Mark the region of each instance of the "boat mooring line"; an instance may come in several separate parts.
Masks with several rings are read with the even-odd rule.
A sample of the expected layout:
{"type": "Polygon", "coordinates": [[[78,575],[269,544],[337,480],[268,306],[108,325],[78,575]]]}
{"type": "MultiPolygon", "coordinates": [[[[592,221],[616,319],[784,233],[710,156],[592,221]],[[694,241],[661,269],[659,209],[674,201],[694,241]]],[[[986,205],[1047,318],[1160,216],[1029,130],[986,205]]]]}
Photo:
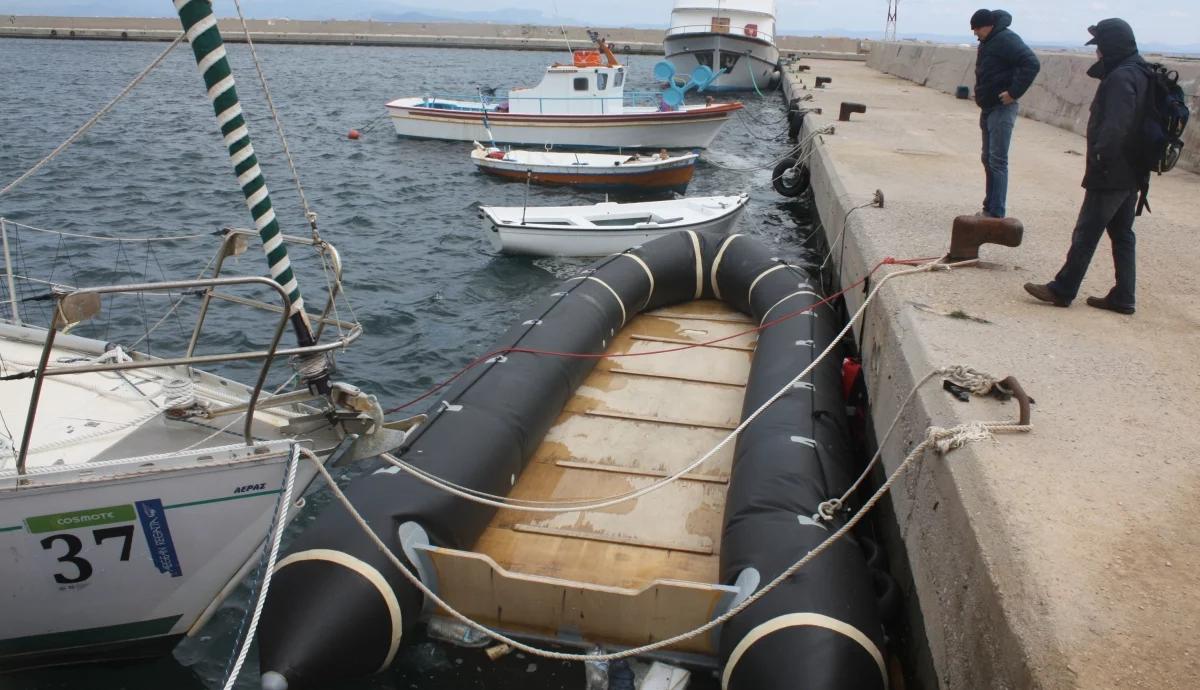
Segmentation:
{"type": "Polygon", "coordinates": [[[722,690],[727,689],[734,670],[743,655],[757,642],[768,635],[788,628],[806,626],[823,628],[846,637],[861,645],[872,657],[880,671],[884,688],[888,688],[888,676],[882,653],[870,638],[859,629],[843,621],[820,614],[807,612],[788,614],[774,618],[755,627],[743,637],[735,647],[723,669],[721,685],[722,690]]]}
{"type": "MultiPolygon", "coordinates": [[[[943,455],[970,443],[993,438],[993,432],[1032,432],[1032,426],[1002,422],[973,422],[950,428],[927,427],[925,439],[910,452],[883,484],[845,524],[781,573],[769,583],[734,606],[727,612],[692,630],[642,646],[604,654],[576,654],[550,651],[520,642],[477,622],[456,610],[419,579],[391,550],[365,520],[317,457],[306,449],[302,449],[304,457],[312,462],[333,494],[364,533],[401,574],[432,603],[463,624],[495,640],[523,652],[550,659],[569,661],[612,661],[644,655],[702,635],[727,622],[789,579],[798,571],[852,531],[891,489],[903,474],[931,449],[943,455]]],[[[903,410],[897,412],[898,419],[903,410]]]]}
{"type": "MultiPolygon", "coordinates": [[[[894,278],[936,271],[947,271],[978,264],[978,259],[950,264],[942,264],[935,260],[915,267],[890,273],[879,281],[829,345],[808,364],[804,369],[749,415],[716,445],[688,466],[665,479],[634,491],[601,499],[566,501],[521,501],[464,487],[438,477],[387,453],[380,455],[384,460],[403,469],[422,481],[461,498],[497,508],[516,508],[531,512],[559,513],[583,510],[597,510],[634,500],[658,490],[694,470],[712,457],[727,445],[777,401],[791,391],[794,384],[801,382],[825,359],[837,348],[886,284],[894,278]]],[[[883,266],[904,263],[888,257],[877,264],[870,275],[883,266]]],[[[855,284],[866,282],[866,276],[855,284]]],[[[603,414],[596,411],[587,414],[603,414]]],[[[786,316],[771,324],[784,320],[786,316]]]]}
{"type": "Polygon", "coordinates": [[[710,274],[710,283],[714,292],[716,299],[722,299],[717,279],[717,273],[725,252],[734,239],[743,235],[739,234],[732,234],[723,240],[714,259],[710,274]]]}

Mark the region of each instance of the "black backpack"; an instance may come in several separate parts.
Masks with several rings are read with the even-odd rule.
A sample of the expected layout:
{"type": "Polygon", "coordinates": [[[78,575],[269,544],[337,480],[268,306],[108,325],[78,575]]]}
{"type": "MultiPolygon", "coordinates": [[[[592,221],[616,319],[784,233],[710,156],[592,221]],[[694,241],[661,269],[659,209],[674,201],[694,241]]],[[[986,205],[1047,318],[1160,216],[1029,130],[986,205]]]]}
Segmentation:
{"type": "Polygon", "coordinates": [[[1137,168],[1146,174],[1137,211],[1139,216],[1143,209],[1149,210],[1148,195],[1149,173],[1160,175],[1173,169],[1180,157],[1184,145],[1182,136],[1189,118],[1189,111],[1183,91],[1178,82],[1179,73],[1157,63],[1146,65],[1149,78],[1147,101],[1140,129],[1136,134],[1137,145],[1133,161],[1137,168]]]}

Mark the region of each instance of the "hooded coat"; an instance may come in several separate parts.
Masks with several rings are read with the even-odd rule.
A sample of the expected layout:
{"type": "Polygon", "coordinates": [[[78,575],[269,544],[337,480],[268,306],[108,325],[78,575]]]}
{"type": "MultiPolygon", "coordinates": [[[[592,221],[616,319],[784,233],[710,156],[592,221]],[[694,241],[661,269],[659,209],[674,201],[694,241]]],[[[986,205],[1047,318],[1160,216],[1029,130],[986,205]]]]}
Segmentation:
{"type": "Polygon", "coordinates": [[[986,109],[1001,105],[1000,93],[1007,91],[1013,99],[1020,99],[1030,87],[1040,70],[1040,62],[1034,53],[1016,33],[1011,30],[1012,16],[1003,10],[992,11],[994,24],[991,33],[979,44],[976,65],[975,101],[980,107],[986,109]]]}
{"type": "Polygon", "coordinates": [[[1136,133],[1148,104],[1150,85],[1147,64],[1140,56],[1132,28],[1120,19],[1109,19],[1101,22],[1091,29],[1102,59],[1089,69],[1088,75],[1101,80],[1091,106],[1087,132],[1087,160],[1083,187],[1090,190],[1137,190],[1145,186],[1149,173],[1136,168],[1130,154],[1139,141],[1136,133]]]}

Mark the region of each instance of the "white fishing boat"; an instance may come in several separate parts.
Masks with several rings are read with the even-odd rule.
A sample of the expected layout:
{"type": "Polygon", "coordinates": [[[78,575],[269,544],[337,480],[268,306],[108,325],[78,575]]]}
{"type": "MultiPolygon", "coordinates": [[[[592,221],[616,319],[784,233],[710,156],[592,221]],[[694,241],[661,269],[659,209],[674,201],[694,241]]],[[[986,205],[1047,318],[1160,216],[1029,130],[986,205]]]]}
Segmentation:
{"type": "Polygon", "coordinates": [[[604,202],[588,206],[534,207],[480,207],[484,231],[494,249],[502,253],[541,256],[600,256],[618,252],[680,230],[729,233],[748,203],[749,195],[744,193],[736,196],[710,196],[661,201],[629,203],[604,202]]]}
{"type": "Polygon", "coordinates": [[[408,137],[526,145],[610,149],[664,148],[673,149],[707,149],[725,122],[744,106],[737,102],[671,106],[663,103],[660,93],[642,94],[625,92],[626,69],[599,38],[597,42],[607,61],[602,65],[598,51],[576,51],[572,64],[549,66],[537,87],[512,89],[503,98],[483,94],[461,97],[422,96],[398,98],[385,105],[397,134],[408,137]]]}
{"type": "MultiPolygon", "coordinates": [[[[370,456],[402,442],[411,422],[386,424],[375,397],[332,379],[332,353],[350,346],[363,333],[359,324],[336,319],[342,265],[336,249],[318,235],[315,214],[310,214],[311,238],[283,236],[248,134],[210,4],[199,0],[176,2],[203,75],[256,230],[226,229],[210,271],[196,279],[75,287],[54,285],[29,274],[30,264],[52,267],[64,242],[182,242],[181,238],[121,238],[49,231],[0,219],[4,274],[0,279],[0,526],[1,671],[58,664],[148,656],[168,652],[181,637],[196,633],[249,572],[270,573],[284,525],[302,504],[301,494],[318,472],[317,464],[370,456]],[[296,245],[307,246],[326,269],[327,299],[323,312],[307,313],[287,252],[296,245]],[[136,349],[188,299],[199,300],[195,326],[178,334],[176,357],[151,356],[136,349]],[[268,314],[262,330],[235,328],[259,349],[222,352],[213,341],[226,341],[236,329],[214,325],[229,305],[268,314]],[[97,328],[104,340],[70,333],[110,314],[117,327],[143,316],[144,336],[121,347],[108,342],[108,328],[97,328]],[[226,259],[244,253],[255,237],[262,239],[271,277],[221,275],[226,259]],[[258,365],[249,385],[196,367],[239,362],[258,365]],[[295,374],[271,394],[264,390],[277,359],[290,357],[295,374]],[[157,295],[174,302],[156,323],[139,311],[157,295]],[[290,325],[298,344],[280,345],[290,325]],[[51,234],[39,245],[36,234],[51,234]]],[[[0,191],[4,195],[53,158],[104,114],[107,108],[30,171],[0,191]]],[[[166,56],[165,51],[121,96],[166,56]]]]}
{"type": "Polygon", "coordinates": [[[566,152],[510,149],[483,146],[477,142],[470,158],[478,170],[498,177],[538,184],[572,186],[584,189],[610,192],[683,193],[692,179],[699,154],[693,153],[670,155],[665,150],[658,154],[639,155],[566,152]]]}
{"type": "Polygon", "coordinates": [[[676,0],[670,19],[670,26],[664,38],[665,58],[673,65],[678,75],[688,75],[701,65],[716,72],[715,80],[704,89],[708,91],[767,91],[776,87],[781,77],[779,66],[779,51],[775,43],[776,21],[776,0],[676,0]]]}

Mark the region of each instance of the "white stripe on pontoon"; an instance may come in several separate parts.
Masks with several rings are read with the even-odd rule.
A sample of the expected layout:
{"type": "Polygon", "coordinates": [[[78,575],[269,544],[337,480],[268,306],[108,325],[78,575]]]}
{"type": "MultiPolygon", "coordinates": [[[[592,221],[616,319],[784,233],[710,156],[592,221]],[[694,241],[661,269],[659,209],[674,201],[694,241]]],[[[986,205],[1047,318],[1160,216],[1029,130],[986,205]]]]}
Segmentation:
{"type": "MultiPolygon", "coordinates": [[[[764,314],[763,318],[760,322],[760,326],[766,322],[768,317],[774,309],[793,297],[804,295],[810,295],[820,299],[820,295],[814,292],[801,290],[790,294],[778,301],[764,314]]],[[[815,311],[811,313],[815,315],[815,311]]]]}
{"type": "Polygon", "coordinates": [[[624,253],[620,255],[635,260],[643,269],[647,276],[649,281],[649,292],[646,300],[642,307],[643,310],[652,300],[655,288],[655,280],[653,275],[647,264],[639,257],[630,253],[624,253]]]}
{"type": "Polygon", "coordinates": [[[588,276],[587,280],[595,281],[607,289],[613,296],[620,307],[622,314],[622,327],[626,323],[627,317],[626,309],[621,298],[615,290],[605,282],[602,280],[593,276],[588,276]]]}
{"type": "Polygon", "coordinates": [[[702,259],[699,238],[695,231],[688,230],[693,245],[696,264],[696,288],[693,300],[698,300],[702,296],[703,290],[703,272],[702,259]]]}
{"type": "Polygon", "coordinates": [[[292,554],[280,561],[274,570],[277,574],[283,567],[297,562],[312,561],[324,561],[349,569],[362,577],[374,586],[384,600],[391,618],[392,636],[388,653],[377,672],[382,672],[390,665],[398,649],[403,630],[401,608],[394,592],[380,572],[371,565],[344,552],[327,549],[313,549],[292,554]]]}
{"type": "Polygon", "coordinates": [[[727,248],[732,241],[742,235],[738,234],[734,234],[727,237],[722,243],[719,249],[710,272],[710,280],[716,299],[722,299],[717,281],[717,274],[720,263],[727,248]]]}
{"type": "Polygon", "coordinates": [[[881,674],[884,688],[888,687],[888,679],[882,653],[870,638],[860,630],[842,621],[824,615],[812,613],[794,613],[777,617],[754,628],[740,641],[731,654],[724,668],[721,686],[722,690],[728,690],[730,678],[738,662],[751,646],[770,634],[786,628],[803,626],[820,627],[840,634],[853,640],[863,647],[873,657],[881,674]]]}

